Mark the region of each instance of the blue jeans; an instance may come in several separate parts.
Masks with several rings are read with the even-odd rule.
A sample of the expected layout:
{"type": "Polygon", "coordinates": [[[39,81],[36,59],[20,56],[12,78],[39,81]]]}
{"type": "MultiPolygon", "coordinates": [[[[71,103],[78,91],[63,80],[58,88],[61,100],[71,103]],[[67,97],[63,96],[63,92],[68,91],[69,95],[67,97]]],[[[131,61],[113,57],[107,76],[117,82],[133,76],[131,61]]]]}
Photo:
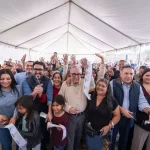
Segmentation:
{"type": "Polygon", "coordinates": [[[54,146],[54,150],[64,150],[65,146],[54,146]]]}
{"type": "Polygon", "coordinates": [[[119,141],[118,150],[126,150],[127,146],[128,138],[130,130],[133,126],[132,124],[132,120],[124,117],[122,115],[121,119],[117,125],[116,124],[113,130],[112,142],[111,149],[111,150],[115,150],[115,147],[116,137],[119,131],[119,141]]]}
{"type": "Polygon", "coordinates": [[[87,135],[86,136],[86,143],[89,149],[92,150],[101,150],[102,148],[102,144],[103,146],[102,141],[102,137],[98,136],[100,135],[93,136],[95,137],[91,137],[87,135]]]}
{"type": "Polygon", "coordinates": [[[12,149],[11,144],[12,144],[12,140],[9,130],[5,128],[0,128],[0,142],[2,146],[2,150],[11,150],[12,149]]]}

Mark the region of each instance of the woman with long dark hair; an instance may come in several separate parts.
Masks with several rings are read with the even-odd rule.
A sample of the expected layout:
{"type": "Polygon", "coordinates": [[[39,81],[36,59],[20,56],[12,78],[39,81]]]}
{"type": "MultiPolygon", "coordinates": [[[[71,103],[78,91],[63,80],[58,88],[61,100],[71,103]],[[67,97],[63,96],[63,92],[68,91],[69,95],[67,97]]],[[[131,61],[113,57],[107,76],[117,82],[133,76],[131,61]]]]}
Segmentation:
{"type": "MultiPolygon", "coordinates": [[[[144,149],[149,150],[150,148],[150,111],[149,114],[147,114],[144,112],[142,112],[138,110],[137,112],[136,119],[136,123],[134,127],[134,132],[132,144],[131,150],[140,150],[144,149]],[[145,145],[146,147],[146,148],[144,147],[145,145]]],[[[142,75],[139,82],[142,88],[144,95],[146,99],[150,106],[150,69],[145,69],[145,70],[142,75]]]]}
{"type": "Polygon", "coordinates": [[[114,125],[117,124],[120,118],[120,114],[119,107],[116,101],[112,95],[111,90],[109,83],[109,81],[105,79],[101,79],[97,82],[95,90],[92,94],[91,96],[91,100],[89,106],[87,114],[86,123],[86,142],[90,150],[102,150],[103,146],[104,147],[108,149],[110,146],[110,137],[109,132],[114,125]]]}
{"type": "Polygon", "coordinates": [[[54,99],[56,95],[58,95],[60,89],[62,84],[62,80],[63,82],[62,76],[60,72],[55,72],[52,77],[53,85],[53,97],[54,99]]]}
{"type": "Polygon", "coordinates": [[[22,95],[21,88],[19,85],[17,85],[13,75],[11,71],[7,69],[3,69],[1,70],[0,71],[0,141],[3,150],[11,150],[11,141],[12,141],[10,133],[8,129],[4,128],[4,126],[8,124],[10,119],[12,118],[14,113],[15,107],[15,103],[20,96],[22,95]]]}

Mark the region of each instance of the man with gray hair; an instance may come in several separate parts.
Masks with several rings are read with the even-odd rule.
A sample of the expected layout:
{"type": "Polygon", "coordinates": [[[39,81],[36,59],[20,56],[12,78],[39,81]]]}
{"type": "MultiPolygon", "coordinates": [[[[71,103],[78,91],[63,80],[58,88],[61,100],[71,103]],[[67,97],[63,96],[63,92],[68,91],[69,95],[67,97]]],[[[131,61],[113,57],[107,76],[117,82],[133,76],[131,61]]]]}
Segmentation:
{"type": "MultiPolygon", "coordinates": [[[[68,150],[79,150],[80,148],[80,143],[83,127],[83,126],[85,119],[85,110],[87,106],[87,98],[84,93],[84,79],[81,78],[82,73],[82,69],[77,65],[73,65],[70,71],[71,73],[71,85],[69,86],[67,86],[66,82],[63,82],[62,86],[59,92],[59,94],[63,95],[64,96],[66,100],[65,105],[65,111],[69,114],[70,120],[69,119],[68,135],[67,133],[68,141],[68,150]]],[[[87,61],[86,59],[82,59],[81,63],[83,68],[86,69],[87,69],[87,61]]],[[[93,79],[91,75],[91,80],[90,89],[95,87],[94,79],[93,79]],[[91,86],[94,85],[93,87],[91,86]]]]}

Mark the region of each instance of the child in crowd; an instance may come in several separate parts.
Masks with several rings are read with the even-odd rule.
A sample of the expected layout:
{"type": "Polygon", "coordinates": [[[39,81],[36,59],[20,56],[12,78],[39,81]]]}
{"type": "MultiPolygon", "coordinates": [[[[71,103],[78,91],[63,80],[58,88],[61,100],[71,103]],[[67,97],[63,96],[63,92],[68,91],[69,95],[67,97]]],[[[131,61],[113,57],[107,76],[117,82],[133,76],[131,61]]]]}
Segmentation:
{"type": "MultiPolygon", "coordinates": [[[[66,129],[67,130],[69,122],[69,120],[68,115],[64,112],[64,108],[65,102],[64,97],[61,95],[57,95],[53,101],[52,104],[53,116],[52,123],[58,125],[63,125],[66,129]]],[[[65,146],[67,143],[67,138],[66,138],[62,140],[63,132],[61,128],[52,128],[52,143],[54,147],[54,150],[64,150],[65,146]]]]}
{"type": "Polygon", "coordinates": [[[27,96],[23,96],[17,100],[16,104],[19,114],[18,113],[18,118],[16,124],[16,126],[21,135],[27,140],[27,144],[25,148],[21,149],[20,147],[19,150],[40,150],[41,137],[40,126],[40,118],[38,113],[34,110],[33,97],[31,96],[25,95],[27,96]]]}

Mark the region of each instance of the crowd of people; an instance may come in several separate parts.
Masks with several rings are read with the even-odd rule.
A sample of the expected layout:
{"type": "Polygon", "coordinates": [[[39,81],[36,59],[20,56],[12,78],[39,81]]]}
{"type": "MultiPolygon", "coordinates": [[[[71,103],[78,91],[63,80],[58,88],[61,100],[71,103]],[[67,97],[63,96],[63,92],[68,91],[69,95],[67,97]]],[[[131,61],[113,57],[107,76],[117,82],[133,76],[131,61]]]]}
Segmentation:
{"type": "Polygon", "coordinates": [[[64,54],[62,59],[64,63],[60,63],[56,51],[50,59],[50,63],[46,62],[42,58],[38,61],[26,61],[26,55],[22,56],[21,63],[14,62],[10,59],[2,64],[0,70],[0,143],[2,147],[2,150],[12,150],[12,138],[8,129],[3,127],[9,124],[14,124],[22,136],[27,141],[27,145],[23,148],[20,148],[16,143],[16,149],[21,150],[46,150],[50,149],[57,150],[80,150],[83,148],[89,150],[115,150],[117,146],[117,150],[149,150],[150,144],[150,69],[145,66],[140,66],[138,74],[135,74],[133,67],[124,60],[120,60],[116,66],[109,66],[105,64],[104,57],[99,54],[95,54],[99,59],[99,63],[92,65],[89,88],[90,99],[85,93],[85,79],[89,72],[90,66],[88,60],[84,58],[77,62],[75,55],[72,55],[70,62],[68,59],[68,55],[64,54]],[[59,126],[56,128],[47,128],[47,121],[59,126]],[[66,128],[67,136],[62,140],[63,134],[62,125],[66,128]],[[41,111],[47,114],[46,120],[40,116],[41,111]]]}

